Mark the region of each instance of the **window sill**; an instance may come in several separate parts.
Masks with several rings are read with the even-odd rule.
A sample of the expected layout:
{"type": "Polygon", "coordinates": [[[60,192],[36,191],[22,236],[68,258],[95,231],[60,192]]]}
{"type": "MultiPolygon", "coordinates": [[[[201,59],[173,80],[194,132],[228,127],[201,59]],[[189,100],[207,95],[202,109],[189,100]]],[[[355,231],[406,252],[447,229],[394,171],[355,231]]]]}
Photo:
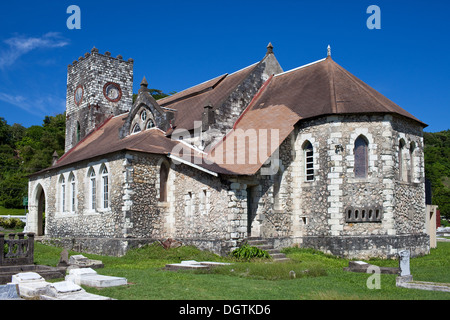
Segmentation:
{"type": "Polygon", "coordinates": [[[170,203],[166,201],[160,202],[162,201],[158,201],[157,205],[158,207],[167,208],[169,207],[170,203]]]}
{"type": "Polygon", "coordinates": [[[419,182],[411,182],[399,180],[396,180],[394,181],[401,185],[410,185],[416,187],[420,186],[423,183],[419,182]]]}
{"type": "Polygon", "coordinates": [[[56,218],[65,217],[70,217],[77,216],[77,213],[75,212],[70,212],[66,211],[68,212],[56,212],[55,215],[56,218]]]}
{"type": "Polygon", "coordinates": [[[112,211],[111,208],[105,208],[103,209],[97,209],[96,212],[99,213],[110,213],[112,211]]]}

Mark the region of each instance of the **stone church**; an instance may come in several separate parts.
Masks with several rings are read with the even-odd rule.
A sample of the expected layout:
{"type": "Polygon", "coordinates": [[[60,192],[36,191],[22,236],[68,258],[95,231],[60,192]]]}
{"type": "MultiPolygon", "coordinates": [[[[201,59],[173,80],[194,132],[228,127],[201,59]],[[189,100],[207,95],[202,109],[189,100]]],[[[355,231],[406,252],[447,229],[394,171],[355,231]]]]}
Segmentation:
{"type": "Polygon", "coordinates": [[[235,72],[224,74],[157,101],[150,95],[146,78],[142,80],[137,96],[133,102],[133,60],[101,53],[95,48],[68,66],[66,112],[66,143],[64,156],[54,155],[53,166],[29,176],[29,212],[26,230],[44,236],[45,241],[79,251],[120,256],[130,249],[158,240],[172,239],[225,255],[252,236],[267,240],[277,248],[292,246],[308,247],[347,258],[395,257],[400,250],[409,249],[413,256],[429,253],[429,238],[425,230],[424,156],[423,130],[425,124],[347,71],[331,58],[330,47],[326,58],[283,72],[270,43],[262,60],[235,72]]]}

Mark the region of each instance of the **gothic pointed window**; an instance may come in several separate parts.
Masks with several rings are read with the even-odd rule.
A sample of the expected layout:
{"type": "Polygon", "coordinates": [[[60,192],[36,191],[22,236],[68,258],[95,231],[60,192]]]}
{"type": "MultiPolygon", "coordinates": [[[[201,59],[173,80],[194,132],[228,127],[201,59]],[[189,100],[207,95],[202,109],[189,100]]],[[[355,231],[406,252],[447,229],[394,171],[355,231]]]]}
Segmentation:
{"type": "Polygon", "coordinates": [[[77,120],[76,129],[76,142],[79,142],[81,138],[81,127],[79,122],[77,120]]]}
{"type": "Polygon", "coordinates": [[[90,201],[90,209],[95,210],[96,208],[96,177],[95,170],[92,168],[90,171],[89,179],[89,183],[90,197],[89,195],[90,201]]]}
{"type": "Polygon", "coordinates": [[[360,136],[355,140],[354,151],[354,170],[355,178],[367,178],[368,170],[368,143],[365,137],[364,136],[360,136]]]}
{"type": "Polygon", "coordinates": [[[144,121],[147,119],[147,113],[145,109],[143,112],[142,110],[141,116],[141,120],[144,121]]]}
{"type": "Polygon", "coordinates": [[[408,180],[407,176],[408,176],[407,164],[407,160],[405,154],[406,144],[404,140],[405,139],[400,139],[399,144],[398,162],[399,164],[399,180],[402,181],[406,181],[408,180]]]}
{"type": "Polygon", "coordinates": [[[411,182],[415,182],[416,178],[415,167],[415,160],[414,155],[416,147],[415,142],[411,142],[410,147],[410,151],[409,149],[410,155],[410,180],[411,182]]]}
{"type": "Polygon", "coordinates": [[[60,180],[60,186],[61,208],[61,212],[65,212],[66,210],[66,202],[65,204],[66,190],[65,179],[63,175],[61,175],[60,180]]]}
{"type": "Polygon", "coordinates": [[[101,172],[102,184],[102,203],[103,209],[107,209],[109,206],[109,177],[107,168],[104,166],[101,172]]]}
{"type": "Polygon", "coordinates": [[[141,127],[140,126],[138,123],[136,123],[133,128],[132,133],[137,133],[141,131],[141,127]]]}
{"type": "Polygon", "coordinates": [[[149,129],[155,127],[155,125],[153,121],[153,120],[150,119],[147,123],[146,125],[146,129],[149,129]]]}
{"type": "Polygon", "coordinates": [[[70,181],[70,210],[71,212],[75,212],[76,204],[76,192],[75,177],[72,172],[69,179],[70,181]]]}
{"type": "Polygon", "coordinates": [[[312,144],[308,141],[306,141],[303,145],[304,160],[305,168],[305,180],[308,181],[313,181],[314,179],[314,157],[313,148],[312,144]]]}
{"type": "Polygon", "coordinates": [[[163,163],[161,166],[160,171],[160,196],[159,200],[160,202],[164,202],[167,201],[167,184],[169,169],[167,164],[163,163]]]}

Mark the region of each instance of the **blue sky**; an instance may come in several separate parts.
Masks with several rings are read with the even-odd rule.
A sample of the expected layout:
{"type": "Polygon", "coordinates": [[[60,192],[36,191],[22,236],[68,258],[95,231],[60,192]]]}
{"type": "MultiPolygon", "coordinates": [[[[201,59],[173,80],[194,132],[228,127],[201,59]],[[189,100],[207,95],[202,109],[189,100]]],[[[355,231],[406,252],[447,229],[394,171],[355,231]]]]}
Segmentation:
{"type": "Polygon", "coordinates": [[[231,73],[258,61],[264,57],[268,42],[273,43],[275,55],[285,71],[326,57],[327,44],[331,45],[333,59],[350,72],[429,125],[424,131],[433,132],[450,129],[450,2],[445,0],[411,1],[348,0],[342,1],[303,1],[299,0],[255,1],[246,0],[234,1],[85,1],[80,0],[62,1],[37,0],[33,1],[2,1],[0,5],[0,117],[4,117],[9,124],[20,123],[25,126],[41,125],[45,115],[54,115],[65,111],[67,66],[95,46],[102,53],[109,50],[114,57],[121,53],[124,59],[134,58],[134,91],[138,90],[140,81],[145,74],[150,86],[167,92],[179,91],[225,73],[231,73]],[[66,23],[70,15],[65,11],[73,3],[81,8],[81,29],[68,30],[66,23]],[[365,12],[370,5],[377,5],[381,10],[381,29],[368,30],[366,22],[371,15],[365,12]]]}

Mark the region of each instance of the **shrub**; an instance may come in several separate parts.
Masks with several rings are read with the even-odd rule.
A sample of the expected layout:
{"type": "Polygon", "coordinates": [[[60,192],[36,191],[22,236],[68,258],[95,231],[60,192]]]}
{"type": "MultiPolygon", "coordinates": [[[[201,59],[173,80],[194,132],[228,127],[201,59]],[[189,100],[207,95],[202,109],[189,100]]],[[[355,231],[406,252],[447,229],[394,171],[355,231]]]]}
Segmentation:
{"type": "Polygon", "coordinates": [[[25,227],[25,223],[20,220],[21,219],[15,218],[8,218],[8,219],[0,217],[0,227],[7,229],[18,229],[23,228],[25,227]]]}
{"type": "Polygon", "coordinates": [[[256,258],[263,258],[270,259],[270,256],[268,252],[259,248],[246,244],[238,248],[231,252],[232,257],[233,257],[239,260],[245,260],[247,261],[256,258]]]}

